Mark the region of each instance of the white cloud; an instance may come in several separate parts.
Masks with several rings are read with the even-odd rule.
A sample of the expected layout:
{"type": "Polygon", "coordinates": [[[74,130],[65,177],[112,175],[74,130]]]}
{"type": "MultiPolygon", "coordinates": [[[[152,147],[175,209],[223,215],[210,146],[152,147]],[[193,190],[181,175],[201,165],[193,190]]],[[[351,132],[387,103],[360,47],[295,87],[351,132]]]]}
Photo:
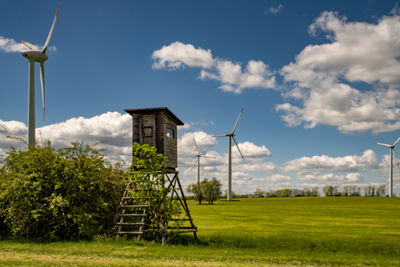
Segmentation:
{"type": "MultiPolygon", "coordinates": [[[[21,52],[29,50],[25,45],[19,42],[17,42],[13,39],[12,38],[8,38],[1,36],[0,37],[0,50],[4,51],[5,52],[21,52]]],[[[55,51],[57,50],[55,46],[54,45],[50,45],[47,50],[50,51],[55,51]]],[[[30,44],[34,49],[38,50],[42,49],[40,46],[32,44],[30,44]]]]}
{"type": "MultiPolygon", "coordinates": [[[[269,12],[270,13],[275,14],[277,14],[281,12],[283,8],[283,5],[281,4],[278,5],[274,7],[275,6],[271,6],[268,10],[269,12]]],[[[264,13],[269,13],[267,12],[264,13]]]]}
{"type": "Polygon", "coordinates": [[[281,182],[290,181],[293,179],[290,177],[285,175],[279,174],[275,174],[273,175],[261,178],[255,178],[252,180],[259,181],[276,182],[281,182]]]}
{"type": "Polygon", "coordinates": [[[360,182],[362,181],[361,174],[357,172],[351,172],[344,175],[340,175],[331,173],[314,175],[315,174],[309,174],[298,177],[300,180],[311,181],[309,180],[319,181],[339,183],[347,182],[351,183],[360,182]]]}
{"type": "MultiPolygon", "coordinates": [[[[28,50],[28,48],[24,45],[22,43],[18,43],[13,39],[0,36],[0,50],[4,51],[5,52],[20,52],[28,50]]],[[[38,47],[36,46],[34,47],[38,49],[38,47]]]]}
{"type": "Polygon", "coordinates": [[[0,120],[0,154],[4,154],[5,153],[13,146],[18,149],[20,149],[24,147],[25,146],[23,142],[15,140],[7,137],[11,137],[24,138],[28,131],[27,126],[23,123],[16,121],[4,121],[0,120]]]}
{"type": "Polygon", "coordinates": [[[217,58],[213,58],[210,50],[205,50],[201,48],[196,48],[190,44],[184,44],[177,41],[167,46],[163,46],[161,49],[154,51],[152,57],[154,61],[153,68],[158,69],[176,69],[184,66],[201,68],[199,78],[215,80],[221,82],[220,89],[227,92],[242,93],[244,89],[253,88],[275,88],[275,78],[274,74],[266,64],[261,61],[250,60],[243,71],[241,64],[217,58]]]}
{"type": "MultiPolygon", "coordinates": [[[[259,146],[255,145],[254,143],[250,142],[246,141],[248,142],[239,143],[238,145],[242,153],[245,158],[263,158],[271,156],[271,152],[269,150],[265,145],[259,146]]],[[[232,146],[232,151],[236,151],[238,149],[234,146],[232,146]]],[[[240,158],[239,153],[235,154],[240,158]]]]}
{"type": "Polygon", "coordinates": [[[340,17],[335,12],[323,12],[308,29],[312,35],[323,33],[329,42],[318,45],[309,45],[303,49],[294,62],[283,67],[281,72],[286,82],[293,85],[295,89],[282,93],[286,97],[293,97],[301,101],[303,105],[297,106],[288,102],[277,106],[275,110],[283,112],[282,119],[290,126],[296,126],[305,121],[307,127],[313,127],[319,124],[324,124],[338,127],[339,131],[346,133],[368,131],[379,133],[400,129],[400,94],[399,90],[400,78],[398,74],[400,70],[400,41],[400,16],[396,15],[382,17],[376,24],[361,22],[348,22],[346,18],[340,17]]]}
{"type": "Polygon", "coordinates": [[[286,172],[301,172],[330,171],[345,171],[364,170],[370,168],[376,168],[378,164],[374,151],[370,150],[366,150],[361,156],[352,155],[341,157],[331,157],[326,155],[307,157],[303,157],[298,159],[292,160],[287,162],[284,168],[286,172]]]}
{"type": "Polygon", "coordinates": [[[196,67],[209,68],[215,63],[210,50],[205,50],[201,48],[196,48],[190,44],[184,44],[180,42],[174,42],[167,46],[164,46],[160,49],[153,52],[152,57],[155,62],[153,64],[153,68],[157,69],[161,69],[165,68],[170,69],[175,69],[186,65],[190,67],[196,67]]]}
{"type": "Polygon", "coordinates": [[[215,138],[205,132],[201,131],[196,131],[198,132],[188,132],[182,135],[183,136],[178,139],[178,147],[179,155],[182,157],[194,157],[197,153],[197,152],[193,139],[195,139],[199,149],[202,154],[205,154],[207,149],[215,146],[215,138]]]}
{"type": "MultiPolygon", "coordinates": [[[[59,147],[68,146],[71,142],[78,141],[83,141],[92,144],[99,143],[98,147],[105,149],[105,153],[108,155],[111,161],[129,160],[131,153],[131,116],[128,114],[121,114],[117,112],[109,112],[89,118],[78,117],[70,119],[64,122],[53,124],[36,129],[36,138],[37,142],[45,142],[49,139],[55,147],[59,147]]],[[[14,121],[4,122],[0,120],[0,149],[0,153],[7,152],[12,144],[20,148],[24,147],[21,142],[6,138],[7,135],[19,137],[26,140],[27,130],[27,126],[23,123],[14,121]]]]}

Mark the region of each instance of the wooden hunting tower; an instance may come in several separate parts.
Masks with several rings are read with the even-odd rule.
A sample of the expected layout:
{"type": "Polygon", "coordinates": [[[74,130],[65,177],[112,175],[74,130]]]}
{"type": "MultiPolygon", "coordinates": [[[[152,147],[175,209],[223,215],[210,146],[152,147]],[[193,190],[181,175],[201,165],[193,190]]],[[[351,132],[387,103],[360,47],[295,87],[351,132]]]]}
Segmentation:
{"type": "Polygon", "coordinates": [[[131,115],[133,120],[133,134],[132,132],[133,141],[142,145],[147,144],[156,147],[158,152],[167,157],[167,168],[173,170],[177,169],[177,126],[185,124],[178,118],[166,107],[159,107],[157,108],[127,109],[124,110],[131,115]]]}

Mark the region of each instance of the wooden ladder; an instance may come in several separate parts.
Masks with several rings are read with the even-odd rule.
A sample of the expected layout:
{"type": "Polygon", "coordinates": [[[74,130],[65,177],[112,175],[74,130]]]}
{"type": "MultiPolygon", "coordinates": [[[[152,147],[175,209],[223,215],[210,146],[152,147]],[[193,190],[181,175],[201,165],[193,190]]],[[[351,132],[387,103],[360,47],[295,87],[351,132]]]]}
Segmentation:
{"type": "Polygon", "coordinates": [[[147,204],[137,204],[138,200],[134,197],[130,195],[130,192],[135,191],[145,191],[145,189],[134,189],[130,187],[130,182],[128,182],[125,190],[121,199],[117,213],[115,218],[116,226],[118,226],[116,234],[117,236],[126,235],[136,235],[138,240],[140,240],[145,230],[146,218],[148,214],[149,205],[147,198],[144,202],[147,204]]]}

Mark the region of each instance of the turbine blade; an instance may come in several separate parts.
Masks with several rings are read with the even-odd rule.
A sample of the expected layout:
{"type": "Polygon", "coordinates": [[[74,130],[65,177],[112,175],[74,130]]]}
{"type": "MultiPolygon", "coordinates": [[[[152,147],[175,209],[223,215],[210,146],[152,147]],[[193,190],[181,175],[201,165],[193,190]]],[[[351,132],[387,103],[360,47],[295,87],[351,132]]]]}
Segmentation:
{"type": "Polygon", "coordinates": [[[230,135],[228,134],[223,134],[221,135],[215,135],[211,137],[225,137],[230,135]]]}
{"type": "Polygon", "coordinates": [[[201,155],[200,151],[199,150],[198,146],[195,140],[195,138],[193,138],[193,140],[199,155],[201,155]]]}
{"type": "Polygon", "coordinates": [[[189,169],[188,173],[192,173],[191,172],[196,165],[197,161],[198,163],[198,157],[194,162],[193,166],[189,169]]]}
{"type": "Polygon", "coordinates": [[[397,165],[398,169],[400,167],[399,160],[399,159],[395,150],[396,149],[393,149],[396,160],[397,165]]]}
{"type": "Polygon", "coordinates": [[[376,142],[373,143],[375,144],[383,146],[390,148],[391,146],[388,144],[387,144],[376,142]]]}
{"type": "Polygon", "coordinates": [[[30,43],[23,40],[21,40],[21,43],[25,45],[25,46],[31,50],[35,50],[35,46],[31,44],[30,43]]]}
{"type": "Polygon", "coordinates": [[[59,7],[60,6],[58,6],[55,17],[48,36],[44,45],[44,48],[43,46],[42,52],[45,52],[49,43],[53,32],[57,17],[58,17],[59,7]]]}
{"type": "Polygon", "coordinates": [[[395,144],[396,146],[399,141],[400,141],[400,137],[399,137],[396,142],[392,145],[394,148],[395,144]]]}
{"type": "Polygon", "coordinates": [[[233,135],[232,138],[241,156],[244,161],[244,157],[238,145],[238,144],[235,139],[233,135]]]}
{"type": "Polygon", "coordinates": [[[243,106],[239,114],[235,125],[232,131],[232,134],[234,134],[236,130],[237,126],[243,112],[243,108],[244,110],[243,106]]]}
{"type": "Polygon", "coordinates": [[[217,158],[214,156],[202,156],[200,157],[207,158],[217,158]]]}
{"type": "Polygon", "coordinates": [[[43,115],[43,121],[45,118],[45,90],[44,73],[44,62],[40,62],[40,77],[41,85],[42,99],[43,115]]]}

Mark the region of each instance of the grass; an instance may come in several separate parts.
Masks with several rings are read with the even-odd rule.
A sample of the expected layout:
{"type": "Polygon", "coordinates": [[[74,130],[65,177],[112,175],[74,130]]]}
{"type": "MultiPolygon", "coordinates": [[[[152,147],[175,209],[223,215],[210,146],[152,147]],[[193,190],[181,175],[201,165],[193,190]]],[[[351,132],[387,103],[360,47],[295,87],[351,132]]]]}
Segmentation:
{"type": "Polygon", "coordinates": [[[306,198],[295,198],[242,199],[233,202],[219,201],[214,206],[198,205],[193,201],[189,201],[191,213],[197,227],[200,243],[194,244],[190,235],[182,235],[175,239],[174,244],[163,246],[156,243],[125,240],[119,241],[111,240],[87,242],[68,242],[40,243],[19,241],[0,241],[0,266],[196,266],[263,266],[267,265],[278,266],[302,265],[317,266],[321,265],[384,266],[400,266],[400,198],[346,197],[318,198],[306,198]]]}

